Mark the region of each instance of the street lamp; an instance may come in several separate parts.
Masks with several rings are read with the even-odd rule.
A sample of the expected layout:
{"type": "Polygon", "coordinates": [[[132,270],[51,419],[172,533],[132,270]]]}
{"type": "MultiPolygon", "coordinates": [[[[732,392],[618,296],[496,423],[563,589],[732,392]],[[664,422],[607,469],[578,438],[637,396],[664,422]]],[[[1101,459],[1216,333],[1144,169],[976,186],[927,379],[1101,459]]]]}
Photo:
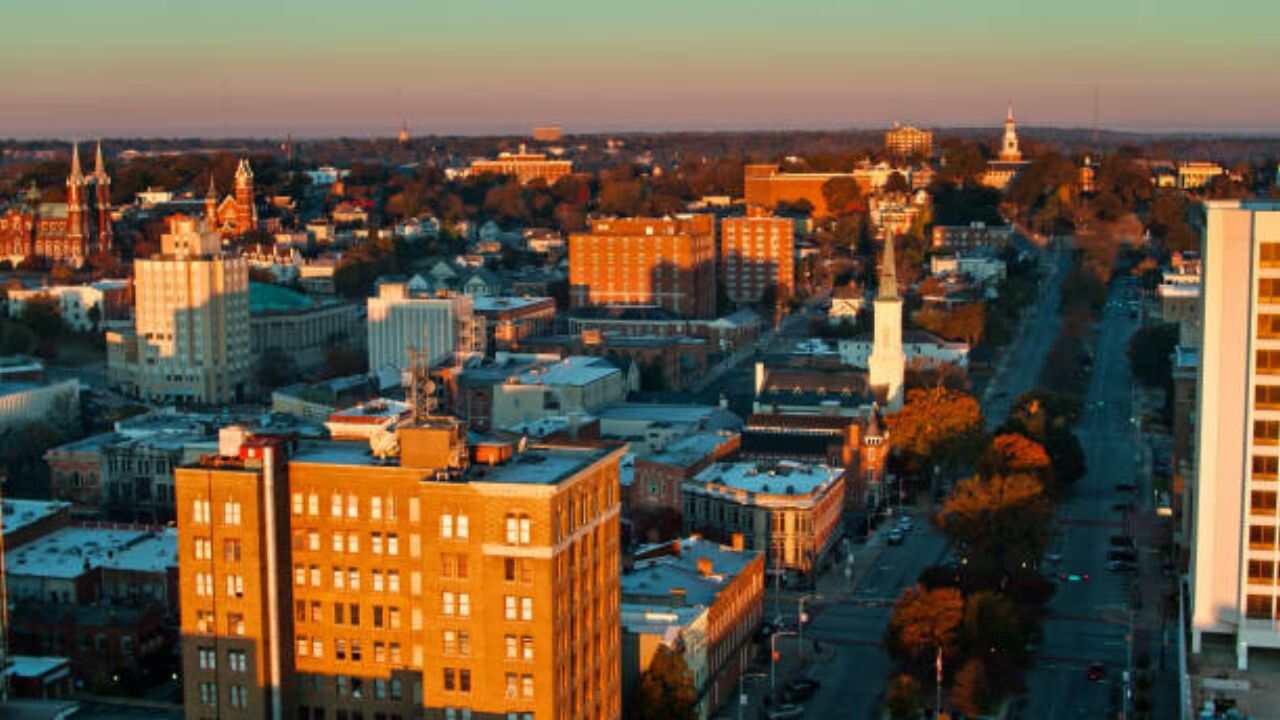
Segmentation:
{"type": "Polygon", "coordinates": [[[776,631],[770,637],[771,650],[770,661],[770,690],[771,694],[776,694],[776,668],[779,657],[776,648],[776,641],[779,636],[796,636],[796,633],[788,631],[776,631]]]}
{"type": "Polygon", "coordinates": [[[807,620],[807,617],[804,611],[804,607],[806,600],[822,598],[820,594],[812,593],[801,596],[798,601],[797,616],[797,630],[798,641],[800,645],[800,654],[802,658],[804,654],[803,631],[804,626],[807,620]]]}
{"type": "Polygon", "coordinates": [[[760,672],[756,673],[740,673],[739,683],[738,720],[744,720],[744,709],[747,704],[748,699],[745,689],[745,682],[748,678],[753,679],[762,679],[766,677],[765,673],[760,672]]]}

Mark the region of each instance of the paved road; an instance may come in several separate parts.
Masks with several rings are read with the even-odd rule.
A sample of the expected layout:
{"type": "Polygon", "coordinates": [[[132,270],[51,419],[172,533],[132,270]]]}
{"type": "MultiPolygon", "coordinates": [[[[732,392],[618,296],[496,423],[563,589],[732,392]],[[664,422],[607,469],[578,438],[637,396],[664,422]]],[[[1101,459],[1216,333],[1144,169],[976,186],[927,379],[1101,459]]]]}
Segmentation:
{"type": "MultiPolygon", "coordinates": [[[[914,584],[923,569],[939,563],[947,551],[945,540],[924,515],[915,516],[915,529],[901,546],[885,548],[850,597],[823,604],[814,615],[805,638],[815,638],[836,649],[833,661],[815,666],[811,674],[823,683],[819,692],[806,706],[807,718],[878,719],[883,690],[893,666],[881,645],[894,600],[907,588],[914,584]]],[[[1036,305],[1029,309],[1022,330],[1007,351],[1007,361],[992,380],[981,404],[992,428],[1005,420],[1012,399],[1038,385],[1040,369],[1057,334],[1060,286],[1070,261],[1067,253],[1053,250],[1043,253],[1041,292],[1036,305]]]]}
{"type": "MultiPolygon", "coordinates": [[[[1111,508],[1122,499],[1114,484],[1135,482],[1138,438],[1130,421],[1132,380],[1126,356],[1127,341],[1137,325],[1126,309],[1110,303],[1098,330],[1095,369],[1087,395],[1087,410],[1077,431],[1087,455],[1088,473],[1057,509],[1057,535],[1050,550],[1062,555],[1061,570],[1089,574],[1088,582],[1062,583],[1049,605],[1042,644],[1027,680],[1029,696],[1025,717],[1043,719],[1110,716],[1111,696],[1127,663],[1129,577],[1106,572],[1106,556],[1110,535],[1127,532],[1128,518],[1111,508]],[[1089,682],[1084,671],[1092,662],[1104,662],[1109,672],[1105,683],[1089,682]]],[[[1118,288],[1111,293],[1112,300],[1121,296],[1118,288]]]]}
{"type": "Polygon", "coordinates": [[[993,430],[1007,419],[1011,404],[1018,396],[1035,388],[1039,383],[1039,377],[1047,355],[1058,333],[1061,283],[1070,267],[1070,254],[1063,246],[1063,241],[1056,244],[1042,256],[1040,290],[1036,304],[1025,313],[1020,324],[1020,334],[1002,357],[995,374],[981,398],[984,415],[989,430],[993,430]]]}

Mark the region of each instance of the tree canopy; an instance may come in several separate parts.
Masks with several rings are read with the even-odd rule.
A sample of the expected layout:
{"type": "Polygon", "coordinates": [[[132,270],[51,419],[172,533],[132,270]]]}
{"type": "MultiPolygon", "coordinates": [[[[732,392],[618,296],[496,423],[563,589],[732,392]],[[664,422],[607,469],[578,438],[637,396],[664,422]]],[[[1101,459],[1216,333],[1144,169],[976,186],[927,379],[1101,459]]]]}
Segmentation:
{"type": "Polygon", "coordinates": [[[928,463],[941,463],[952,468],[972,461],[979,450],[982,434],[982,418],[979,404],[971,394],[941,386],[931,388],[909,390],[903,409],[887,418],[892,445],[908,457],[908,462],[918,467],[928,463]]]}
{"type": "Polygon", "coordinates": [[[647,670],[642,674],[632,706],[636,717],[647,718],[661,718],[665,720],[697,720],[697,694],[692,674],[683,656],[665,645],[660,645],[654,655],[647,670]]]}
{"type": "Polygon", "coordinates": [[[1041,481],[1031,474],[1014,473],[988,476],[976,475],[959,482],[938,515],[938,524],[953,544],[968,548],[969,564],[1009,572],[1016,571],[1038,561],[1048,540],[1048,528],[1052,515],[1052,508],[1045,495],[1041,481]]]}
{"type": "Polygon", "coordinates": [[[954,588],[927,589],[918,585],[905,591],[895,604],[890,618],[886,641],[890,653],[902,660],[918,665],[931,663],[939,646],[945,654],[949,654],[958,641],[958,632],[964,614],[964,599],[960,591],[954,588]]]}

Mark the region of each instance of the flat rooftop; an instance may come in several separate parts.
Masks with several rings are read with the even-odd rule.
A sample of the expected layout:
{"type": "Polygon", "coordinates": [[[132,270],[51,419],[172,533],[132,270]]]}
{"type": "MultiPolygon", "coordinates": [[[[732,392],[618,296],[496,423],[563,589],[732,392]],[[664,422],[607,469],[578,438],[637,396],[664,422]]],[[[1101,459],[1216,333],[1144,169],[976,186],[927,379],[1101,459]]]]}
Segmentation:
{"type": "MultiPolygon", "coordinates": [[[[472,465],[464,475],[464,481],[529,485],[554,485],[613,451],[614,447],[571,448],[558,446],[542,446],[534,444],[505,464],[495,465],[472,465]]],[[[374,467],[384,465],[372,456],[368,443],[361,441],[303,441],[290,461],[302,464],[350,465],[374,467]]],[[[385,466],[399,467],[393,457],[385,466]]],[[[371,475],[370,480],[376,482],[376,476],[371,475]]]]}
{"type": "Polygon", "coordinates": [[[6,536],[32,524],[53,516],[60,512],[65,511],[71,507],[71,503],[62,501],[53,501],[14,499],[4,499],[3,504],[3,531],[6,536]]]}
{"type": "Polygon", "coordinates": [[[177,565],[177,531],[171,528],[160,532],[137,528],[65,527],[5,553],[6,571],[13,576],[34,576],[67,579],[78,577],[90,568],[104,567],[110,569],[158,573],[177,565]]]}
{"type": "Polygon", "coordinates": [[[497,312],[505,310],[516,310],[551,302],[554,309],[554,299],[549,297],[522,297],[508,296],[494,297],[486,296],[473,298],[473,309],[477,312],[497,312]]]}
{"type": "Polygon", "coordinates": [[[736,434],[729,431],[700,432],[680,438],[659,451],[643,457],[646,461],[681,467],[687,467],[705,458],[718,448],[732,440],[736,434]]]}
{"type": "Polygon", "coordinates": [[[809,495],[825,488],[842,476],[843,471],[823,464],[810,464],[784,460],[775,462],[733,462],[713,464],[694,477],[692,482],[700,484],[711,483],[753,493],[784,495],[809,495]]]}
{"type": "Polygon", "coordinates": [[[519,383],[527,385],[549,385],[584,386],[601,380],[612,375],[621,374],[621,370],[604,358],[585,356],[569,356],[557,362],[542,364],[526,370],[515,376],[519,383]]]}
{"type": "Polygon", "coordinates": [[[732,582],[759,554],[753,551],[740,552],[713,542],[693,536],[662,545],[637,549],[637,557],[649,550],[668,551],[678,546],[679,550],[636,561],[631,569],[620,576],[623,625],[631,632],[660,634],[685,626],[713,604],[720,592],[732,582]],[[698,564],[705,560],[710,562],[710,571],[704,575],[698,564]]]}

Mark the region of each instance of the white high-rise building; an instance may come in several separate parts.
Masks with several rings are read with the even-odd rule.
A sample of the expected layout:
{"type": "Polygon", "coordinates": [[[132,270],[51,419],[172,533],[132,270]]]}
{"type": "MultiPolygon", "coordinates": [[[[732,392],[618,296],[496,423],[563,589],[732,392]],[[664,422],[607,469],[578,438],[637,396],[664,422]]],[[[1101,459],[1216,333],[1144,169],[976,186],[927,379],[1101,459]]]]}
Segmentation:
{"type": "Polygon", "coordinates": [[[895,412],[902,407],[904,399],[904,381],[906,360],[902,344],[902,300],[898,294],[893,238],[885,239],[885,247],[882,259],[878,292],[874,302],[874,345],[868,361],[869,384],[878,397],[883,392],[884,406],[890,412],[895,412]]]}
{"type": "Polygon", "coordinates": [[[464,295],[432,296],[415,293],[406,282],[386,282],[379,285],[379,294],[367,301],[367,340],[369,371],[379,376],[401,374],[410,367],[410,350],[427,353],[427,359],[433,365],[484,352],[484,318],[474,312],[472,299],[464,295]]]}
{"type": "Polygon", "coordinates": [[[1280,621],[1277,614],[1277,568],[1280,564],[1280,517],[1277,513],[1277,493],[1280,488],[1280,203],[1272,202],[1207,201],[1203,252],[1201,325],[1203,333],[1196,402],[1195,479],[1190,492],[1193,517],[1191,532],[1192,650],[1200,653],[1203,633],[1230,635],[1235,639],[1238,667],[1247,668],[1249,647],[1280,648],[1280,621]]]}
{"type": "Polygon", "coordinates": [[[158,402],[221,404],[242,401],[248,393],[251,380],[251,362],[247,263],[243,258],[224,254],[220,237],[198,219],[176,215],[169,220],[169,233],[161,237],[161,253],[135,261],[135,326],[133,332],[107,333],[109,378],[113,384],[141,397],[158,402]]]}

